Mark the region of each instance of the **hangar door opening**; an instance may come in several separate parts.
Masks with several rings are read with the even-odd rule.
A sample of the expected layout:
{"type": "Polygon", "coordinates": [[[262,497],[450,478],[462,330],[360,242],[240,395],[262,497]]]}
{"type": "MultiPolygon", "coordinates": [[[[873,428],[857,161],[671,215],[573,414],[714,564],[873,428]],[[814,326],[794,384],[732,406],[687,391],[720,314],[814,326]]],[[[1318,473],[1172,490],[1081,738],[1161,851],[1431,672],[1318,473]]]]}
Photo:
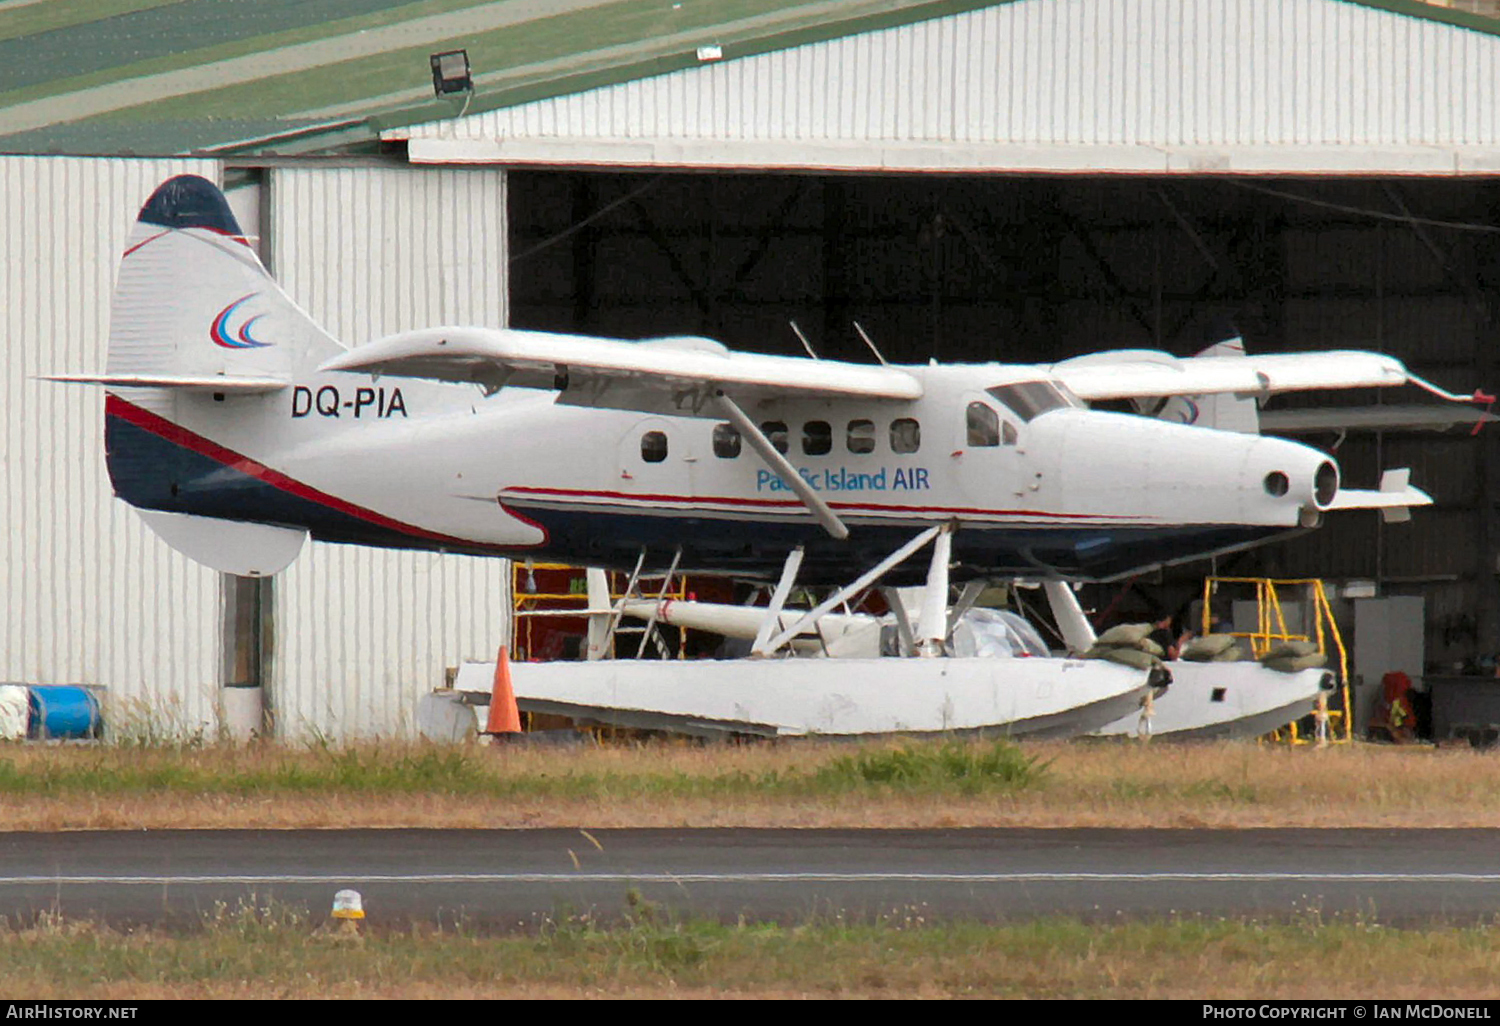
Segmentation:
{"type": "MultiPolygon", "coordinates": [[[[630,337],[701,333],[737,349],[802,354],[793,320],[824,358],[873,360],[853,325],[858,321],[893,362],[960,361],[1048,362],[1103,349],[1150,348],[1188,357],[1231,323],[1255,352],[1358,348],[1395,354],[1419,375],[1456,391],[1500,387],[1495,345],[1500,289],[1500,180],[1447,178],[867,175],[534,171],[510,173],[510,323],[516,327],[630,337]]],[[[1308,432],[1298,439],[1336,452],[1351,487],[1375,487],[1381,468],[1407,466],[1438,502],[1406,525],[1383,525],[1374,514],[1356,516],[1299,540],[1247,554],[1236,572],[1374,578],[1384,590],[1427,596],[1431,653],[1500,636],[1495,583],[1500,534],[1490,482],[1500,480],[1495,432],[1446,431],[1308,432]]],[[[1350,393],[1315,401],[1363,406],[1418,398],[1350,393]]]]}

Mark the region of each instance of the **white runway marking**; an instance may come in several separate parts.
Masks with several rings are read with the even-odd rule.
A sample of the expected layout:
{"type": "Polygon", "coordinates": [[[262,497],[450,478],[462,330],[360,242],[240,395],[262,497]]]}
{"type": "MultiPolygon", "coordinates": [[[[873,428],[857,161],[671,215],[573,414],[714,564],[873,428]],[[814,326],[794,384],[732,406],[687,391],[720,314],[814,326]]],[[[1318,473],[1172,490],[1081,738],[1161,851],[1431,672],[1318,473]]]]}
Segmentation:
{"type": "Polygon", "coordinates": [[[1409,873],[1248,872],[1148,873],[1034,872],[964,873],[872,872],[860,873],[470,873],[448,874],[363,874],[356,871],[345,874],[291,874],[130,876],[104,875],[46,875],[0,876],[0,886],[76,885],[313,884],[333,884],[346,882],[420,884],[475,883],[557,884],[574,883],[850,883],[873,882],[991,883],[1153,882],[1172,883],[1213,882],[1417,883],[1500,883],[1500,873],[1413,872],[1409,873]]]}

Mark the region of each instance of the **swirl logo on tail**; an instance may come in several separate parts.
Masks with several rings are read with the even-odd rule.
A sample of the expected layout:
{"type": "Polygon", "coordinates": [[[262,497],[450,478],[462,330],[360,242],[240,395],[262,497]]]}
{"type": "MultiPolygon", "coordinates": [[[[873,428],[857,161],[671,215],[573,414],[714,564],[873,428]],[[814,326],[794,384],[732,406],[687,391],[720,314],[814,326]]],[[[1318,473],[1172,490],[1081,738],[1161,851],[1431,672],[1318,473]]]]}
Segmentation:
{"type": "Polygon", "coordinates": [[[209,334],[210,339],[218,346],[230,349],[244,349],[268,347],[274,344],[255,339],[251,333],[251,327],[265,315],[256,315],[244,320],[237,330],[232,333],[229,324],[230,319],[241,306],[261,293],[256,292],[246,295],[226,306],[213,320],[209,334]]]}

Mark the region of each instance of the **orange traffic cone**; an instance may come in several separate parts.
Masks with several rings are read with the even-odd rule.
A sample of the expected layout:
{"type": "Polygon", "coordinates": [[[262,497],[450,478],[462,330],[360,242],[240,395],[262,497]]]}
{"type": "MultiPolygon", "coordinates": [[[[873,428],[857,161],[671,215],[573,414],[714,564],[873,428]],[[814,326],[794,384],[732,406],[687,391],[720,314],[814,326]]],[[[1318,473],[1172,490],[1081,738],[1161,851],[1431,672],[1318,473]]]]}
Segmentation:
{"type": "Polygon", "coordinates": [[[501,645],[498,652],[491,699],[485,733],[492,735],[521,733],[521,728],[518,709],[511,682],[507,645],[501,645]]]}

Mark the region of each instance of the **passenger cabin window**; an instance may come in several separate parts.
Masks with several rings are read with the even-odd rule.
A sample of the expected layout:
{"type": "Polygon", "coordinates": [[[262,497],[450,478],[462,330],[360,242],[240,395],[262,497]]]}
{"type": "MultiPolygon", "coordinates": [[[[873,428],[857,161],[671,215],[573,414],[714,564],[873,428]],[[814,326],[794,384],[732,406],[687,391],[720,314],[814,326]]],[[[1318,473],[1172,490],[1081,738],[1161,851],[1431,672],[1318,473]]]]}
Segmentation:
{"type": "Polygon", "coordinates": [[[668,452],[668,442],[667,437],[662,431],[648,431],[641,438],[641,455],[644,462],[651,463],[660,463],[666,459],[668,452]]]}
{"type": "Polygon", "coordinates": [[[727,459],[736,458],[741,452],[741,437],[738,431],[729,423],[720,423],[715,426],[713,433],[712,443],[715,456],[727,459]]]}
{"type": "Polygon", "coordinates": [[[999,386],[987,389],[989,393],[1011,410],[1025,423],[1042,414],[1054,409],[1080,405],[1077,400],[1061,390],[1055,383],[1048,381],[1032,381],[999,386]]]}
{"type": "Polygon", "coordinates": [[[909,418],[901,418],[891,422],[890,439],[892,451],[899,454],[908,454],[917,452],[920,447],[920,426],[917,420],[909,418]]]}
{"type": "Polygon", "coordinates": [[[761,431],[766,436],[777,451],[783,454],[787,453],[789,448],[787,423],[780,421],[768,421],[761,424],[761,431]]]}
{"type": "Polygon", "coordinates": [[[849,452],[855,454],[865,454],[873,452],[875,448],[876,429],[873,421],[866,419],[856,419],[849,422],[847,427],[846,444],[849,452]]]}
{"type": "Polygon", "coordinates": [[[811,456],[823,455],[829,453],[832,447],[832,432],[831,425],[824,421],[808,421],[803,425],[802,447],[804,454],[811,456]]]}
{"type": "Polygon", "coordinates": [[[967,406],[966,421],[966,442],[969,447],[996,447],[1000,441],[1000,425],[999,416],[993,408],[982,402],[972,402],[967,406]]]}

